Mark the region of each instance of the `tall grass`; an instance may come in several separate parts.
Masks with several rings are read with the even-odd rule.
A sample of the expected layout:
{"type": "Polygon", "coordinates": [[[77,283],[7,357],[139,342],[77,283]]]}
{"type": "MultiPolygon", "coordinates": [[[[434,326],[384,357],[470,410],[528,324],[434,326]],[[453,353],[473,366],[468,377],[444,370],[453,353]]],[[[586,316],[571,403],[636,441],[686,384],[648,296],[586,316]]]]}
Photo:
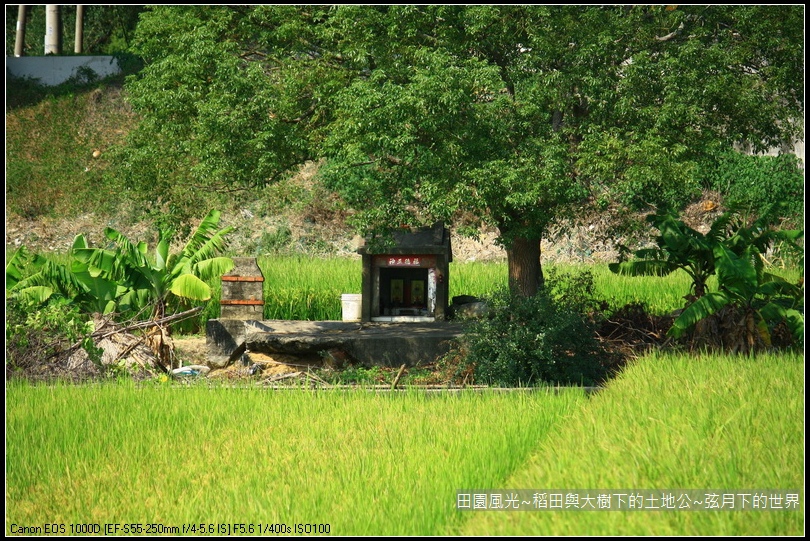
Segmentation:
{"type": "MultiPolygon", "coordinates": [[[[747,492],[769,489],[796,490],[804,501],[804,359],[800,354],[764,355],[753,358],[706,355],[657,354],[637,360],[585,407],[568,419],[560,431],[543,441],[527,467],[511,477],[502,488],[543,489],[705,489],[747,492]]],[[[554,511],[477,513],[458,531],[463,534],[529,535],[802,535],[805,515],[800,511],[554,511]]]]}
{"type": "MultiPolygon", "coordinates": [[[[645,305],[652,314],[662,315],[684,306],[683,297],[689,293],[691,284],[689,277],[683,272],[676,272],[666,277],[638,277],[620,276],[611,272],[606,264],[548,264],[543,266],[546,277],[561,276],[586,271],[593,273],[596,296],[608,302],[610,308],[615,310],[629,303],[639,303],[645,305]]],[[[506,287],[508,274],[506,262],[469,262],[454,264],[451,268],[450,288],[451,296],[464,294],[485,297],[489,296],[496,290],[506,287]]]]}
{"type": "Polygon", "coordinates": [[[131,384],[56,386],[7,385],[6,533],[11,524],[74,523],[157,523],[172,527],[187,523],[327,523],[336,535],[429,535],[460,524],[462,517],[454,511],[456,489],[467,486],[497,487],[522,464],[545,435],[586,401],[581,391],[506,394],[470,392],[437,396],[414,390],[401,394],[377,394],[366,391],[276,391],[242,387],[205,387],[138,386],[131,384]]]}
{"type": "MultiPolygon", "coordinates": [[[[257,262],[265,277],[265,316],[269,319],[337,320],[342,318],[340,295],[346,293],[361,293],[362,265],[360,259],[334,258],[317,258],[302,256],[260,256],[257,262]]],[[[452,263],[450,267],[450,297],[457,295],[487,296],[506,283],[506,264],[498,262],[477,262],[473,263],[452,263]]]]}
{"type": "Polygon", "coordinates": [[[264,315],[266,319],[301,320],[340,320],[342,316],[341,295],[347,293],[360,293],[361,289],[362,270],[361,261],[357,259],[337,258],[322,258],[283,256],[259,256],[257,262],[265,278],[264,287],[265,302],[264,315]]]}
{"type": "MultiPolygon", "coordinates": [[[[605,263],[583,267],[591,270],[594,276],[596,289],[601,297],[607,301],[612,309],[617,309],[627,304],[636,303],[643,304],[652,315],[664,315],[685,307],[686,297],[691,292],[692,281],[685,271],[679,270],[663,277],[651,276],[640,276],[636,277],[613,274],[605,263]]],[[[781,277],[795,284],[802,275],[800,268],[785,268],[771,266],[766,271],[781,277]]],[[[711,276],[707,284],[710,291],[717,291],[717,276],[711,276]]]]}
{"type": "MultiPolygon", "coordinates": [[[[611,309],[617,309],[628,304],[639,304],[644,305],[649,313],[656,315],[665,315],[677,309],[683,308],[686,302],[685,297],[690,293],[692,282],[690,277],[683,271],[677,271],[669,275],[661,277],[653,276],[640,276],[636,277],[620,275],[611,272],[606,263],[588,267],[593,273],[596,289],[601,297],[608,302],[611,309]]],[[[716,288],[716,278],[712,277],[709,281],[709,288],[716,288]]]]}
{"type": "Polygon", "coordinates": [[[478,297],[487,297],[497,290],[506,286],[508,282],[508,271],[506,262],[467,262],[457,263],[450,264],[449,290],[450,300],[455,296],[462,295],[470,295],[478,297]]]}
{"type": "MultiPolygon", "coordinates": [[[[342,319],[341,294],[361,293],[362,265],[360,259],[338,258],[323,258],[281,255],[277,256],[261,256],[256,259],[264,278],[264,318],[269,319],[323,321],[342,319]]],[[[506,263],[478,263],[450,264],[450,296],[461,295],[487,296],[506,283],[506,263]]],[[[200,322],[219,317],[220,283],[212,284],[214,289],[212,299],[201,316],[200,322]]]]}
{"type": "MultiPolygon", "coordinates": [[[[340,295],[344,293],[359,293],[361,289],[361,262],[355,259],[295,257],[285,256],[262,256],[257,261],[265,277],[265,317],[270,319],[341,320],[340,295]]],[[[548,265],[547,275],[556,270],[564,274],[588,269],[593,272],[597,293],[615,309],[632,302],[642,303],[654,314],[664,314],[683,307],[685,295],[689,292],[691,283],[686,273],[678,272],[666,277],[636,277],[618,276],[610,272],[606,265],[548,265]]],[[[450,264],[449,297],[468,295],[486,298],[507,285],[508,279],[506,262],[466,262],[450,264]]]]}

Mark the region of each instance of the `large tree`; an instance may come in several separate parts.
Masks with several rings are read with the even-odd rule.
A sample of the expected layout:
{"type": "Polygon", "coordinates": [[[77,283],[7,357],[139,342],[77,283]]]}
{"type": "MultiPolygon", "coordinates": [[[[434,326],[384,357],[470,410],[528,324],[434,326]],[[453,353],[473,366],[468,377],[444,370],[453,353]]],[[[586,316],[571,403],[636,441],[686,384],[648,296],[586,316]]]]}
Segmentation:
{"type": "Polygon", "coordinates": [[[365,230],[440,220],[474,226],[486,223],[495,226],[508,253],[510,288],[524,295],[533,295],[542,284],[540,243],[549,226],[588,200],[639,206],[672,204],[695,190],[695,163],[742,140],[761,150],[803,131],[797,119],[803,119],[803,6],[344,6],[161,6],[143,15],[137,32],[141,51],[149,65],[128,88],[145,121],[131,142],[132,156],[172,165],[166,179],[180,178],[214,189],[261,186],[306,160],[323,159],[322,177],[354,205],[358,222],[365,230]]]}

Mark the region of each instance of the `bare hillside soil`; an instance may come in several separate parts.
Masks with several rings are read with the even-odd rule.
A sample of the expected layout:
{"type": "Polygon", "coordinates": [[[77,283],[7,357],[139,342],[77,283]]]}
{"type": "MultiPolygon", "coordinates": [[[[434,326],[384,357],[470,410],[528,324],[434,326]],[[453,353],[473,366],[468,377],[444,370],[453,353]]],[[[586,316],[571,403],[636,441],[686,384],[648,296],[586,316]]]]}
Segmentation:
{"type": "MultiPolygon", "coordinates": [[[[307,216],[305,211],[298,215],[257,216],[248,209],[224,210],[221,224],[237,228],[230,237],[229,250],[236,255],[245,256],[262,255],[260,238],[284,227],[289,229],[289,250],[306,254],[316,238],[320,246],[312,251],[312,255],[327,255],[355,257],[359,239],[345,223],[317,223],[307,216]]],[[[132,240],[148,240],[156,235],[154,227],[146,222],[130,223],[122,222],[117,217],[86,214],[60,218],[44,217],[31,220],[6,212],[6,242],[7,252],[23,245],[37,253],[67,253],[76,235],[84,234],[92,245],[103,241],[103,229],[110,224],[132,240]]],[[[624,243],[627,239],[610,237],[610,218],[596,216],[579,224],[556,227],[542,243],[542,260],[551,263],[608,263],[618,260],[618,244],[624,243]]],[[[454,260],[458,262],[479,261],[503,261],[506,257],[505,251],[496,241],[498,232],[491,230],[481,231],[478,240],[452,233],[452,247],[454,260]]],[[[718,194],[706,193],[703,199],[687,208],[683,217],[688,224],[703,232],[708,231],[709,224],[721,211],[718,194]]]]}

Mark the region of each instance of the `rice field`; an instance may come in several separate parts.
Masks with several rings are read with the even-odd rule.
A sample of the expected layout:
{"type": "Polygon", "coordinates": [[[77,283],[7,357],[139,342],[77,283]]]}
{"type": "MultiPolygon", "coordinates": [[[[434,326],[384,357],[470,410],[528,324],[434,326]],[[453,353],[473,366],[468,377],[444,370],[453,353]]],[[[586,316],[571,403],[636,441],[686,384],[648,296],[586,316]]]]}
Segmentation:
{"type": "Polygon", "coordinates": [[[396,395],[365,391],[276,391],[254,388],[126,384],[33,386],[22,384],[7,385],[6,534],[14,525],[68,524],[161,524],[168,533],[182,533],[182,524],[316,524],[335,535],[409,534],[428,535],[458,526],[463,518],[454,511],[456,489],[467,485],[497,487],[526,461],[538,442],[587,400],[581,390],[571,389],[558,393],[542,391],[512,395],[493,393],[428,394],[413,389],[396,395]]]}
{"type": "Polygon", "coordinates": [[[125,524],[155,527],[152,532],[182,535],[203,524],[206,533],[249,534],[248,527],[283,525],[292,534],[383,535],[802,535],[804,530],[804,360],[801,354],[765,355],[754,358],[653,354],[637,360],[604,390],[586,397],[581,390],[430,394],[411,388],[402,393],[379,393],[368,390],[275,391],[253,387],[146,385],[129,382],[75,386],[6,383],[6,534],[24,527],[125,524]],[[629,511],[612,510],[468,511],[457,509],[457,493],[463,490],[659,490],[698,489],[743,493],[764,490],[788,491],[798,497],[797,510],[629,511]]]}
{"type": "MultiPolygon", "coordinates": [[[[265,279],[265,319],[304,320],[340,320],[342,316],[341,294],[361,293],[361,278],[362,268],[360,259],[277,256],[260,256],[257,261],[265,279]]],[[[485,296],[506,283],[506,263],[480,263],[451,264],[450,296],[465,295],[485,296]]]]}
{"type": "Polygon", "coordinates": [[[646,490],[659,494],[672,489],[695,489],[730,495],[736,510],[673,511],[669,510],[624,511],[552,510],[521,512],[484,511],[467,513],[471,517],[458,532],[466,536],[485,532],[489,535],[658,535],[679,536],[732,535],[804,535],[804,356],[798,353],[749,357],[706,355],[653,354],[636,361],[585,406],[566,419],[563,426],[539,444],[531,460],[501,487],[557,492],[561,489],[594,489],[612,493],[646,490]],[[767,490],[788,491],[798,495],[798,508],[790,510],[781,499],[781,509],[751,509],[751,494],[767,490]],[[748,494],[749,510],[743,510],[740,494],[748,494]]]}
{"type": "MultiPolygon", "coordinates": [[[[361,263],[359,259],[261,256],[257,261],[265,279],[265,301],[264,318],[269,319],[312,320],[340,320],[342,316],[341,293],[361,293],[361,263]]],[[[569,265],[549,266],[545,267],[547,274],[555,268],[562,273],[576,272],[587,268],[593,273],[598,295],[607,300],[612,308],[618,308],[630,302],[644,303],[651,313],[662,315],[683,306],[683,296],[689,292],[690,280],[684,272],[665,277],[630,277],[613,275],[605,265],[591,265],[579,267],[569,265]]],[[[461,295],[485,297],[506,286],[508,274],[506,262],[463,262],[450,264],[450,298],[461,295]]],[[[205,319],[218,317],[219,288],[215,283],[215,295],[205,319]]]]}
{"type": "MultiPolygon", "coordinates": [[[[361,293],[361,261],[357,258],[323,258],[308,256],[265,256],[257,257],[257,263],[264,277],[264,319],[318,321],[334,321],[342,319],[341,294],[361,293]]],[[[685,272],[677,272],[665,277],[637,277],[621,276],[611,273],[606,264],[573,265],[569,264],[545,264],[543,269],[547,276],[557,273],[569,273],[587,270],[593,274],[597,296],[608,302],[609,307],[614,310],[630,303],[643,304],[650,314],[663,315],[683,307],[685,295],[689,294],[691,282],[685,272]]],[[[461,295],[487,297],[497,290],[506,287],[508,278],[506,261],[476,262],[454,262],[450,264],[450,298],[461,295]]],[[[179,334],[198,333],[205,329],[206,320],[220,317],[221,281],[212,281],[212,297],[196,320],[176,324],[175,331],[179,334]]],[[[795,282],[802,275],[798,269],[773,269],[772,271],[795,282]]],[[[59,262],[67,262],[67,256],[52,256],[59,262]]],[[[709,288],[716,286],[716,279],[710,279],[709,288]]]]}
{"type": "MultiPolygon", "coordinates": [[[[257,262],[265,278],[265,319],[340,320],[342,316],[340,294],[361,292],[361,263],[359,259],[276,256],[260,256],[257,262]]],[[[593,275],[597,295],[606,300],[611,308],[617,309],[629,303],[640,303],[645,305],[651,314],[663,315],[683,307],[685,295],[690,292],[691,280],[685,272],[676,272],[664,277],[632,277],[613,274],[606,264],[570,265],[544,265],[546,275],[590,271],[593,275]]],[[[507,262],[491,262],[454,262],[450,264],[450,298],[461,295],[486,297],[508,284],[507,262]]],[[[771,271],[794,281],[801,275],[798,270],[775,269],[771,271]]],[[[218,305],[219,292],[218,288],[212,305],[218,305]]],[[[711,279],[708,286],[716,288],[716,279],[711,279]]]]}
{"type": "MultiPolygon", "coordinates": [[[[598,394],[586,396],[582,390],[429,394],[411,387],[404,393],[308,390],[276,391],[245,386],[114,383],[80,385],[36,385],[15,381],[6,383],[6,534],[41,533],[44,524],[61,525],[64,534],[94,533],[105,524],[155,526],[151,533],[180,534],[243,534],[260,524],[264,534],[415,535],[802,535],[804,528],[804,357],[798,353],[763,355],[754,358],[658,353],[638,359],[598,394]],[[662,490],[792,491],[799,499],[799,510],[747,511],[467,511],[456,508],[459,490],[662,490]]],[[[351,259],[259,258],[265,281],[265,317],[285,319],[340,319],[340,294],[360,291],[360,262],[351,259]]],[[[592,267],[598,294],[616,308],[628,302],[643,302],[651,311],[664,313],[678,307],[690,284],[684,275],[645,279],[613,276],[606,267],[592,267]]],[[[451,268],[451,295],[486,296],[506,282],[505,263],[455,263],[451,268]]]]}

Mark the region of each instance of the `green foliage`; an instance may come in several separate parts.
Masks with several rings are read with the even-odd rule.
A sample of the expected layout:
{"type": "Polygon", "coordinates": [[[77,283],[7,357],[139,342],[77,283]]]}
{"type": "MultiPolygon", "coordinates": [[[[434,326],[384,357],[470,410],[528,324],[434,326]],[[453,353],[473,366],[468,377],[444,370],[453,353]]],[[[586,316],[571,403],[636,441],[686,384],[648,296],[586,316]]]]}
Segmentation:
{"type": "Polygon", "coordinates": [[[628,144],[627,135],[616,129],[606,129],[590,134],[583,140],[578,164],[581,174],[593,179],[598,188],[595,192],[598,206],[605,209],[612,203],[630,211],[638,211],[652,207],[667,206],[681,209],[700,195],[700,185],[696,173],[696,167],[684,144],[675,144],[669,139],[661,138],[633,141],[628,144]]]}
{"type": "Polygon", "coordinates": [[[785,206],[780,203],[771,205],[761,210],[760,216],[750,224],[745,222],[745,217],[733,209],[717,217],[705,234],[694,229],[678,218],[677,213],[670,210],[661,210],[647,217],[648,223],[659,231],[659,235],[654,238],[657,248],[636,250],[634,260],[610,264],[610,268],[613,273],[635,276],[666,275],[680,269],[685,271],[692,279],[690,298],[699,298],[706,294],[708,278],[716,273],[715,255],[718,247],[723,246],[740,256],[749,247],[755,248],[761,256],[775,244],[785,245],[801,253],[801,248],[795,243],[802,235],[801,231],[775,229],[781,221],[781,213],[785,206]]]}
{"type": "Polygon", "coordinates": [[[377,385],[389,383],[388,378],[393,377],[379,366],[368,367],[356,366],[350,366],[340,371],[332,383],[339,384],[370,385],[377,385]]]}
{"type": "Polygon", "coordinates": [[[6,298],[13,291],[12,295],[17,297],[24,303],[43,303],[53,294],[53,289],[45,285],[36,278],[32,279],[27,277],[23,273],[36,275],[41,273],[43,268],[48,265],[48,261],[43,257],[37,254],[31,254],[25,246],[21,246],[8,259],[6,265],[6,298]]]}
{"type": "Polygon", "coordinates": [[[72,303],[85,314],[97,312],[105,314],[111,312],[115,307],[114,299],[120,293],[115,284],[90,272],[88,266],[76,260],[66,264],[35,254],[30,254],[26,247],[22,245],[8,261],[6,268],[6,297],[18,299],[27,304],[42,304],[53,300],[59,302],[66,301],[72,303]]]}
{"type": "MultiPolygon", "coordinates": [[[[285,88],[276,76],[265,45],[256,42],[265,31],[259,18],[257,27],[246,15],[251,11],[261,11],[269,8],[236,8],[228,6],[153,6],[142,15],[133,49],[145,59],[146,65],[142,71],[128,80],[127,87],[131,103],[142,116],[142,122],[128,137],[127,145],[120,149],[118,176],[146,202],[158,201],[150,211],[156,215],[167,210],[181,218],[187,218],[199,204],[201,197],[209,198],[218,194],[239,195],[239,191],[265,186],[309,158],[300,131],[308,124],[293,121],[306,110],[293,107],[288,117],[281,93],[285,88]]],[[[309,94],[297,84],[288,89],[309,94]]]]}
{"type": "Polygon", "coordinates": [[[351,223],[365,232],[440,221],[495,225],[506,247],[514,240],[539,242],[551,224],[569,215],[587,199],[637,209],[657,205],[681,206],[699,187],[697,163],[737,142],[750,141],[756,148],[779,145],[801,129],[790,120],[803,117],[803,10],[797,6],[638,6],[455,5],[327,6],[151,6],[142,16],[134,49],[147,61],[144,70],[126,83],[133,106],[143,119],[120,154],[120,177],[145,202],[160,200],[154,211],[189,212],[199,194],[246,192],[276,182],[304,162],[325,159],[320,178],[352,206],[351,223]]]}
{"type": "Polygon", "coordinates": [[[722,154],[716,161],[704,166],[703,183],[708,188],[722,193],[726,204],[732,207],[755,210],[781,202],[786,204],[786,217],[795,228],[803,222],[804,206],[804,175],[794,154],[781,154],[777,156],[753,156],[734,151],[722,154]]]}
{"type": "Polygon", "coordinates": [[[292,233],[289,227],[285,224],[273,230],[263,232],[256,246],[255,253],[270,253],[275,254],[288,252],[292,239],[292,233]]]}
{"type": "Polygon", "coordinates": [[[76,124],[77,107],[62,107],[62,101],[54,97],[47,97],[30,111],[7,116],[7,158],[8,164],[6,182],[7,197],[10,210],[28,219],[34,219],[49,215],[56,209],[64,209],[66,192],[75,186],[71,201],[88,188],[79,186],[78,179],[90,185],[97,177],[94,171],[82,176],[78,160],[80,147],[84,152],[84,161],[89,164],[92,149],[79,144],[77,133],[64,127],[76,124]],[[32,132],[24,128],[34,117],[40,131],[32,132]]]}
{"type": "Polygon", "coordinates": [[[41,370],[49,364],[56,364],[59,356],[69,351],[78,342],[96,364],[100,364],[100,352],[90,336],[94,329],[86,313],[82,313],[77,305],[64,298],[55,298],[48,302],[33,302],[21,297],[6,298],[6,366],[12,373],[17,370],[41,370]]]}
{"type": "Polygon", "coordinates": [[[547,282],[550,288],[533,297],[519,297],[503,291],[489,298],[490,316],[475,323],[465,333],[467,355],[462,369],[473,365],[476,382],[506,386],[550,384],[570,384],[593,385],[601,382],[608,375],[602,363],[605,356],[595,336],[593,312],[596,302],[592,292],[593,279],[587,272],[577,276],[557,280],[552,277],[547,282]]]}
{"type": "MultiPolygon", "coordinates": [[[[147,257],[148,248],[145,242],[134,243],[114,229],[107,227],[104,233],[112,248],[90,248],[84,235],[77,235],[71,250],[72,261],[67,264],[58,264],[38,258],[29,261],[33,274],[23,277],[23,268],[28,254],[23,250],[16,252],[7,265],[7,300],[17,301],[33,315],[54,306],[70,305],[71,309],[86,316],[97,313],[136,318],[146,313],[154,321],[160,320],[170,312],[175,313],[193,304],[210,300],[212,295],[211,282],[234,267],[233,259],[217,255],[224,250],[224,240],[231,228],[218,229],[219,211],[211,210],[179,253],[169,254],[172,236],[167,230],[161,230],[153,259],[147,257]]],[[[147,337],[147,342],[163,363],[173,363],[171,348],[166,342],[167,331],[159,326],[159,332],[147,337]]],[[[93,359],[99,357],[91,339],[83,339],[82,344],[93,359]]],[[[37,321],[28,322],[36,327],[37,321]]]]}
{"type": "MultiPolygon", "coordinates": [[[[710,292],[689,305],[674,322],[669,334],[674,337],[680,337],[699,324],[714,315],[718,315],[721,337],[724,347],[733,353],[751,353],[775,346],[773,336],[778,326],[782,325],[789,334],[786,338],[788,345],[803,346],[804,328],[803,289],[777,276],[764,272],[758,249],[750,244],[739,256],[720,244],[715,250],[719,288],[717,292],[710,292]]],[[[698,336],[699,341],[708,337],[698,336]]]]}
{"type": "Polygon", "coordinates": [[[32,257],[25,248],[19,250],[9,259],[6,269],[7,298],[17,298],[25,302],[43,302],[60,299],[68,301],[84,314],[98,313],[107,314],[115,312],[121,317],[135,317],[147,310],[153,319],[162,318],[168,311],[175,312],[193,303],[207,301],[213,296],[210,283],[233,267],[233,260],[217,255],[224,250],[225,237],[232,229],[228,227],[219,230],[219,211],[212,210],[201,222],[180,252],[169,254],[172,236],[165,230],[161,230],[153,258],[147,257],[148,248],[145,242],[134,243],[113,228],[106,228],[105,235],[114,248],[91,248],[83,235],[77,235],[71,250],[71,261],[65,264],[56,263],[37,255],[32,257]]]}
{"type": "Polygon", "coordinates": [[[692,278],[691,295],[696,298],[705,295],[708,280],[715,272],[713,249],[724,240],[731,215],[727,213],[716,219],[708,232],[704,234],[690,227],[677,217],[677,213],[667,210],[662,210],[647,217],[648,223],[659,230],[659,235],[654,239],[658,247],[650,249],[643,249],[636,251],[634,260],[610,264],[610,270],[615,273],[636,276],[667,275],[679,269],[684,271],[692,278]]]}
{"type": "Polygon", "coordinates": [[[125,293],[116,297],[117,305],[122,312],[138,313],[149,307],[153,319],[162,318],[168,309],[178,310],[183,302],[208,301],[211,297],[211,287],[207,282],[229,271],[234,265],[230,258],[218,256],[225,248],[225,236],[233,230],[229,227],[218,229],[220,212],[212,209],[202,221],[180,252],[169,254],[172,235],[168,230],[161,230],[153,259],[147,257],[148,246],[145,242],[134,243],[113,228],[105,228],[105,236],[116,247],[112,249],[90,248],[83,236],[79,235],[74,243],[73,254],[79,262],[87,266],[89,277],[105,280],[124,288],[125,293]]]}

